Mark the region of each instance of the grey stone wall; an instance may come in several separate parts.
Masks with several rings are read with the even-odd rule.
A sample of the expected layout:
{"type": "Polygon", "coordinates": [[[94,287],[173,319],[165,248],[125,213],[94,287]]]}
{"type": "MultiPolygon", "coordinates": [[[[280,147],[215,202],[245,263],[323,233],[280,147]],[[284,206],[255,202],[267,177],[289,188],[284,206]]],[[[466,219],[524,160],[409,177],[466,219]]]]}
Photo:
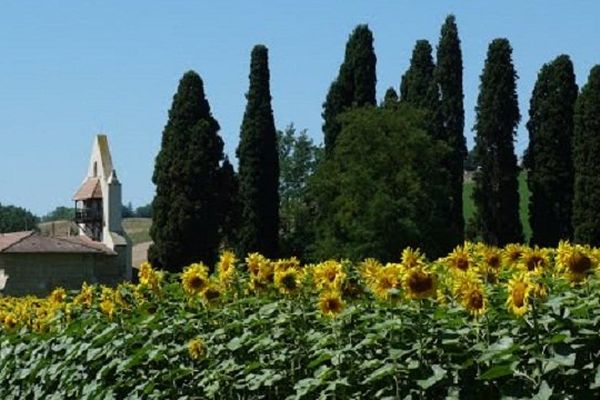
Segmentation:
{"type": "Polygon", "coordinates": [[[83,282],[104,284],[112,286],[123,280],[122,267],[119,262],[119,257],[114,255],[94,254],[66,254],[62,253],[30,254],[0,253],[0,269],[4,269],[9,278],[2,293],[6,295],[20,296],[29,294],[44,296],[51,292],[55,287],[62,287],[68,290],[80,288],[83,282]]]}

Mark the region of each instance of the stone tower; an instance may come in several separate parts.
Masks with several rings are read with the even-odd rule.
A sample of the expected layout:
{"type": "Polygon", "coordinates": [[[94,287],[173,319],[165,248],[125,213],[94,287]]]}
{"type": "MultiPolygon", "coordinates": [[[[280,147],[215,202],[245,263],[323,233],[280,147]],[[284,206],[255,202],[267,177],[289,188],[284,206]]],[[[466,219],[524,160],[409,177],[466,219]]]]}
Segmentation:
{"type": "Polygon", "coordinates": [[[113,167],[107,136],[100,134],[95,137],[87,174],[80,188],[73,198],[75,202],[75,222],[79,229],[79,235],[84,235],[95,241],[100,242],[117,253],[123,268],[123,276],[131,280],[132,269],[131,262],[132,257],[131,250],[131,243],[122,226],[122,199],[121,184],[118,179],[116,171],[113,167]]]}

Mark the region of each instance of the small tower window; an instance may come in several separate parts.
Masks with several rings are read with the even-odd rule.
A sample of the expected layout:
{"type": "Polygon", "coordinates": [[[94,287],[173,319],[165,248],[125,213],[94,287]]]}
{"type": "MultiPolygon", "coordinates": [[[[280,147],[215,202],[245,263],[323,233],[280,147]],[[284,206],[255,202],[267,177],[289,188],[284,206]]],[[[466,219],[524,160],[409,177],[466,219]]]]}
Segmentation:
{"type": "Polygon", "coordinates": [[[93,177],[97,177],[97,162],[95,161],[93,165],[93,177]]]}

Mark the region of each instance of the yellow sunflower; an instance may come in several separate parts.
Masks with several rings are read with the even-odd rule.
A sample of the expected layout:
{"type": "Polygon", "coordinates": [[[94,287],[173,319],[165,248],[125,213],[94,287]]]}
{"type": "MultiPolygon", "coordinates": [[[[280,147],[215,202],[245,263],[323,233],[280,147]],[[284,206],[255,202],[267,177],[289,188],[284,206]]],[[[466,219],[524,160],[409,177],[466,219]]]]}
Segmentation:
{"type": "Polygon", "coordinates": [[[401,263],[404,269],[409,269],[425,265],[425,257],[420,251],[420,249],[413,249],[410,247],[408,247],[403,250],[401,258],[402,259],[401,263]]]}
{"type": "Polygon", "coordinates": [[[550,262],[548,256],[548,252],[544,249],[543,249],[536,246],[532,248],[530,247],[523,247],[521,257],[519,261],[518,266],[524,271],[540,273],[547,269],[550,262]]]}
{"type": "Polygon", "coordinates": [[[65,289],[61,287],[58,287],[53,290],[49,296],[49,299],[52,305],[56,305],[60,304],[64,302],[67,296],[65,289]]]}
{"type": "Polygon", "coordinates": [[[346,275],[343,266],[340,262],[333,260],[328,260],[318,264],[313,269],[313,280],[315,285],[318,290],[339,290],[343,285],[346,275]]]}
{"type": "Polygon", "coordinates": [[[470,253],[468,243],[463,246],[457,246],[443,261],[451,270],[465,272],[473,266],[473,262],[472,257],[470,253]]]}
{"type": "Polygon", "coordinates": [[[138,271],[139,284],[143,287],[146,287],[156,291],[160,289],[160,284],[164,277],[164,273],[160,272],[153,269],[150,263],[145,262],[140,265],[139,273],[138,271]]]}
{"type": "Polygon", "coordinates": [[[598,261],[592,250],[589,246],[576,245],[572,245],[567,242],[561,241],[557,249],[557,264],[558,270],[564,274],[568,280],[574,283],[577,283],[585,280],[589,274],[595,270],[598,265],[598,261]]]}
{"type": "Polygon", "coordinates": [[[342,311],[344,307],[344,303],[339,292],[337,291],[329,290],[322,293],[319,299],[318,305],[321,312],[324,316],[329,317],[335,317],[342,311]]]}
{"type": "Polygon", "coordinates": [[[74,298],[73,301],[74,304],[89,308],[92,304],[93,300],[93,287],[84,282],[80,291],[74,298]]]}
{"type": "Polygon", "coordinates": [[[373,258],[367,258],[359,264],[358,268],[360,272],[362,278],[366,285],[370,287],[376,280],[378,274],[380,270],[383,266],[379,261],[373,258]]]}
{"type": "Polygon", "coordinates": [[[192,360],[196,360],[201,359],[204,355],[206,350],[203,340],[199,337],[193,339],[188,342],[188,352],[189,356],[192,360]]]}
{"type": "Polygon", "coordinates": [[[461,305],[472,315],[476,317],[480,317],[486,312],[488,303],[487,298],[483,284],[478,279],[464,279],[458,290],[458,298],[461,305]]]}
{"type": "Polygon", "coordinates": [[[290,268],[283,270],[276,270],[274,278],[274,284],[277,289],[283,294],[289,295],[294,293],[301,287],[302,277],[298,270],[294,268],[290,268]]]}
{"type": "Polygon", "coordinates": [[[101,301],[99,306],[102,313],[106,315],[111,319],[112,319],[116,310],[116,306],[114,302],[109,299],[105,299],[101,301]]]}
{"type": "Polygon", "coordinates": [[[516,265],[520,259],[523,252],[523,246],[519,244],[509,244],[504,247],[502,252],[503,258],[506,266],[509,267],[516,265]]]}
{"type": "Polygon", "coordinates": [[[502,265],[502,254],[500,250],[496,247],[492,246],[487,246],[483,245],[478,247],[478,253],[481,259],[481,272],[486,275],[487,281],[492,283],[496,282],[499,273],[502,265]]]}
{"type": "Polygon", "coordinates": [[[388,300],[391,295],[391,290],[401,288],[402,284],[402,272],[403,270],[400,264],[388,263],[384,267],[380,268],[370,288],[374,295],[381,300],[388,300]]]}
{"type": "Polygon", "coordinates": [[[208,275],[208,268],[202,263],[195,263],[186,267],[183,272],[181,276],[182,283],[184,290],[188,295],[193,296],[200,294],[208,287],[209,280],[208,275]]]}
{"type": "Polygon", "coordinates": [[[232,251],[226,250],[221,253],[220,258],[217,265],[218,275],[221,284],[225,285],[229,285],[235,274],[235,267],[236,259],[235,255],[232,251]]]}
{"type": "Polygon", "coordinates": [[[405,291],[408,297],[412,299],[422,299],[434,296],[436,295],[436,275],[432,272],[427,271],[424,267],[419,267],[406,271],[403,281],[405,291]]]}
{"type": "Polygon", "coordinates": [[[216,283],[210,282],[202,292],[202,299],[206,305],[212,305],[216,304],[220,300],[222,296],[222,292],[220,287],[216,283]]]}
{"type": "Polygon", "coordinates": [[[508,309],[518,316],[522,316],[528,312],[529,306],[529,299],[532,287],[528,273],[522,272],[513,276],[508,283],[508,297],[506,302],[508,309]]]}

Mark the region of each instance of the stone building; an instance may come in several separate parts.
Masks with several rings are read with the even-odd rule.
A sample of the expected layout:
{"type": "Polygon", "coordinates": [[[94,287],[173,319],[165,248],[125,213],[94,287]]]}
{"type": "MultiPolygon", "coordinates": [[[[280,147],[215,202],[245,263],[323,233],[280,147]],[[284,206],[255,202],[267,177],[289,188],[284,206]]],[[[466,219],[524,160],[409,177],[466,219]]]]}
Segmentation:
{"type": "Polygon", "coordinates": [[[88,172],[82,184],[73,198],[75,202],[75,221],[80,233],[74,236],[42,236],[33,231],[0,234],[0,269],[5,285],[1,293],[8,295],[22,295],[26,294],[45,295],[58,286],[68,289],[77,289],[85,282],[112,285],[124,280],[130,280],[132,272],[131,259],[131,242],[123,230],[121,218],[121,185],[114,170],[106,135],[97,135],[94,141],[88,172]]]}

